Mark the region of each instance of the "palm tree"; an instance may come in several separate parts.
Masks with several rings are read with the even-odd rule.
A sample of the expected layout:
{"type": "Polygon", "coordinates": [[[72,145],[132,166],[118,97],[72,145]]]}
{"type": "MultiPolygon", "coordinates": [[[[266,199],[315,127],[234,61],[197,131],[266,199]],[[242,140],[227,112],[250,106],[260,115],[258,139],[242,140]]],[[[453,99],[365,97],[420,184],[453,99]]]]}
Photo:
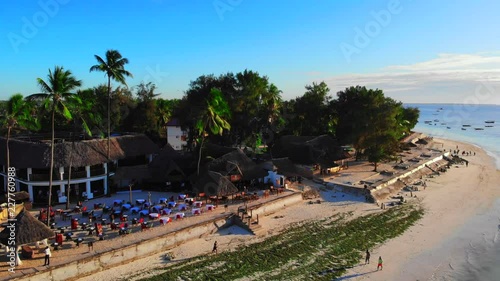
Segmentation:
{"type": "MultiPolygon", "coordinates": [[[[108,94],[107,117],[107,147],[108,145],[107,154],[107,158],[108,164],[110,161],[110,112],[111,104],[110,106],[111,94],[111,79],[112,79],[126,86],[125,77],[133,77],[133,75],[128,71],[124,69],[125,64],[128,64],[129,62],[127,58],[123,58],[119,51],[115,50],[108,50],[105,55],[106,56],[106,60],[97,55],[95,55],[98,64],[94,65],[90,68],[90,72],[97,71],[104,72],[108,79],[108,94]]],[[[109,174],[110,170],[108,166],[107,171],[107,175],[108,187],[109,185],[109,174]]],[[[109,187],[107,190],[109,193],[109,187]]]]}
{"type": "Polygon", "coordinates": [[[93,110],[95,103],[89,99],[85,99],[85,96],[79,91],[76,96],[72,96],[71,102],[68,105],[71,111],[75,117],[73,120],[73,133],[71,133],[72,143],[69,160],[68,178],[68,182],[66,192],[67,194],[66,209],[70,209],[70,195],[72,167],[73,156],[73,152],[75,148],[75,138],[77,127],[81,127],[81,128],[88,136],[92,136],[92,133],[88,125],[88,122],[92,122],[93,124],[101,122],[100,115],[93,112],[93,110]]]}
{"type": "Polygon", "coordinates": [[[202,111],[200,117],[197,121],[195,127],[198,133],[201,138],[201,143],[199,149],[199,156],[197,168],[197,173],[199,176],[203,144],[206,136],[207,136],[209,131],[215,135],[222,135],[224,130],[230,130],[231,127],[227,119],[231,117],[231,113],[229,107],[220,90],[213,88],[210,93],[209,97],[206,101],[206,107],[202,111]]]}
{"type": "MultiPolygon", "coordinates": [[[[40,126],[38,119],[31,115],[32,111],[32,104],[26,101],[21,94],[14,94],[7,102],[7,106],[5,110],[1,116],[0,115],[0,120],[2,127],[7,129],[6,144],[6,172],[8,172],[10,167],[10,154],[9,143],[12,129],[21,128],[29,129],[34,130],[38,130],[40,126]]],[[[9,189],[6,191],[9,192],[9,189]]]]}
{"type": "MultiPolygon", "coordinates": [[[[55,114],[57,113],[62,115],[68,120],[72,120],[72,115],[65,104],[65,100],[70,99],[77,99],[70,92],[76,88],[81,86],[81,81],[76,79],[69,70],[64,70],[64,68],[56,65],[53,71],[49,70],[48,78],[47,82],[40,78],[36,79],[43,93],[34,94],[29,96],[27,100],[41,100],[43,104],[44,109],[50,112],[51,116],[51,155],[50,162],[48,210],[49,212],[52,202],[52,187],[54,163],[54,151],[55,129],[55,114]]],[[[50,214],[47,217],[47,225],[50,225],[50,214]]]]}

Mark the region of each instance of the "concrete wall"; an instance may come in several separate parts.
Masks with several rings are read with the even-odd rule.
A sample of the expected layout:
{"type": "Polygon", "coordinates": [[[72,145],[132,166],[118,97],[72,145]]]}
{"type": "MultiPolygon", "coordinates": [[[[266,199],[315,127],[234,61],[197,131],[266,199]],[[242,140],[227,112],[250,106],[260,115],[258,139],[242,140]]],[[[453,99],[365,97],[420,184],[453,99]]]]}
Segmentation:
{"type": "Polygon", "coordinates": [[[350,186],[352,185],[347,185],[336,183],[328,183],[326,184],[327,188],[337,191],[345,193],[352,194],[358,196],[362,196],[367,195],[370,193],[368,191],[360,187],[350,186]]]}
{"type": "MultiPolygon", "coordinates": [[[[87,275],[140,258],[172,248],[187,241],[201,237],[207,234],[216,232],[219,228],[228,226],[233,224],[233,213],[222,217],[215,218],[209,221],[205,221],[161,236],[139,242],[122,248],[118,248],[92,256],[87,257],[77,261],[52,267],[46,271],[30,273],[23,276],[9,279],[14,280],[32,281],[47,280],[57,281],[62,280],[75,280],[83,276],[87,275]]],[[[255,205],[250,207],[254,216],[259,215],[263,215],[274,212],[288,206],[302,201],[302,193],[294,193],[284,197],[280,197],[268,202],[255,205]]]]}
{"type": "Polygon", "coordinates": [[[447,157],[451,154],[448,152],[444,153],[444,154],[430,160],[418,166],[413,168],[409,171],[405,173],[391,179],[379,185],[375,186],[375,189],[372,190],[372,192],[376,191],[393,184],[399,180],[405,178],[418,171],[426,167],[426,165],[429,165],[443,159],[443,156],[447,157]]]}
{"type": "Polygon", "coordinates": [[[250,213],[253,217],[259,215],[261,216],[267,214],[283,209],[284,207],[292,205],[303,201],[301,193],[294,193],[284,197],[276,198],[276,200],[269,201],[265,203],[259,204],[248,208],[248,213],[250,213]]]}
{"type": "Polygon", "coordinates": [[[162,236],[142,241],[122,248],[118,248],[73,262],[52,267],[46,271],[31,274],[21,277],[8,279],[11,280],[27,280],[31,281],[48,280],[58,281],[61,280],[75,280],[80,277],[103,270],[107,268],[131,261],[135,259],[147,256],[176,246],[190,240],[201,237],[207,234],[216,232],[219,228],[227,226],[232,223],[231,215],[220,217],[172,232],[162,236]]]}

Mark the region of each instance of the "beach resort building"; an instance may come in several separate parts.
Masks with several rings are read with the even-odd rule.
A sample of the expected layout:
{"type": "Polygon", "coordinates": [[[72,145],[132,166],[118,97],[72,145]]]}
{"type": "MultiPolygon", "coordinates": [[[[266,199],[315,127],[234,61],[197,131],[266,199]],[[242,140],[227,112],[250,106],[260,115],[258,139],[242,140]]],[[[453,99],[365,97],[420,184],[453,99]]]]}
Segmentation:
{"type": "MultiPolygon", "coordinates": [[[[85,197],[89,199],[107,194],[110,183],[107,178],[108,168],[111,180],[119,167],[130,167],[148,164],[153,158],[154,154],[158,153],[158,146],[143,134],[130,134],[111,137],[110,156],[111,164],[107,164],[107,139],[100,139],[82,140],[73,142],[57,137],[54,149],[54,163],[52,196],[57,202],[62,203],[67,202],[66,189],[68,185],[69,169],[71,164],[70,197],[81,199],[85,197]]],[[[51,148],[49,139],[38,136],[31,135],[24,137],[16,137],[9,140],[10,156],[10,166],[16,168],[16,191],[26,191],[29,195],[32,202],[37,203],[43,203],[48,201],[51,148]]],[[[0,191],[6,192],[7,183],[6,166],[6,138],[0,138],[0,160],[1,170],[0,191]]]]}
{"type": "Polygon", "coordinates": [[[167,143],[175,150],[183,150],[184,148],[187,144],[187,140],[188,132],[183,130],[182,129],[180,123],[178,119],[175,118],[171,120],[166,124],[167,143]]]}

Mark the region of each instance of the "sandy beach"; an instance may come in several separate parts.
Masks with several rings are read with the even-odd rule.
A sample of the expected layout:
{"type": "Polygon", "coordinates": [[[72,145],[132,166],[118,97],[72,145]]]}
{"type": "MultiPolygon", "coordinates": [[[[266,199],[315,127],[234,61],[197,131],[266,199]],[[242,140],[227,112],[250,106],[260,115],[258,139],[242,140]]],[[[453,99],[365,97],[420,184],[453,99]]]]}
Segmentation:
{"type": "MultiPolygon", "coordinates": [[[[474,217],[487,211],[500,194],[497,183],[500,178],[500,172],[496,169],[493,159],[476,146],[452,141],[434,139],[443,144],[444,149],[455,149],[457,145],[461,150],[477,152],[475,156],[463,157],[470,161],[469,165],[455,165],[447,172],[437,177],[427,179],[427,188],[413,193],[418,196],[410,200],[419,200],[426,210],[424,217],[401,236],[391,240],[374,249],[370,249],[372,256],[371,265],[364,265],[364,261],[360,261],[360,265],[350,269],[340,280],[435,280],[446,271],[456,268],[465,258],[462,250],[467,241],[461,241],[450,243],[458,230],[474,217]],[[383,256],[384,268],[381,272],[376,270],[378,256],[383,256]]],[[[366,203],[362,200],[351,195],[336,193],[332,191],[321,191],[324,203],[316,204],[299,203],[262,218],[259,223],[267,230],[266,236],[254,236],[239,227],[234,226],[204,238],[191,241],[171,250],[177,261],[190,257],[210,253],[214,241],[218,242],[220,251],[229,251],[239,245],[253,243],[279,232],[293,223],[323,218],[333,213],[353,211],[356,216],[382,211],[374,204],[366,203]]],[[[116,267],[79,279],[83,281],[98,280],[117,280],[117,276],[122,276],[122,280],[134,280],[161,273],[163,269],[157,269],[169,263],[164,258],[164,252],[134,261],[133,266],[126,264],[116,267]]]]}

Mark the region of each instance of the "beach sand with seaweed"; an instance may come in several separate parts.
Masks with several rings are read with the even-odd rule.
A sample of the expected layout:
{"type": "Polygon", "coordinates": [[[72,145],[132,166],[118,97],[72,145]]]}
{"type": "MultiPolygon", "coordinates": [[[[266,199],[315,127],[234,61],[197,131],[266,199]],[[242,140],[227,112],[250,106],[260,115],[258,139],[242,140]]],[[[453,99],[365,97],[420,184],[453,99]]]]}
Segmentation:
{"type": "MultiPolygon", "coordinates": [[[[452,257],[461,257],[460,249],[464,246],[457,244],[442,248],[466,222],[481,213],[486,212],[500,194],[498,187],[500,173],[496,168],[492,159],[482,150],[472,145],[446,140],[434,140],[443,144],[444,149],[455,149],[457,145],[462,150],[477,152],[475,156],[463,157],[470,161],[468,165],[453,165],[451,169],[437,177],[426,179],[427,188],[413,193],[416,197],[409,199],[409,192],[401,192],[407,199],[421,202],[425,210],[425,216],[402,235],[372,249],[372,264],[366,265],[360,259],[360,265],[350,269],[338,280],[432,280],[459,263],[460,259],[451,261],[452,257]],[[381,255],[384,260],[384,270],[377,272],[375,260],[381,255]]],[[[261,218],[260,223],[268,232],[263,236],[254,236],[239,227],[234,226],[209,236],[187,242],[169,251],[175,256],[174,261],[180,261],[191,257],[210,253],[214,241],[218,241],[219,251],[230,251],[239,246],[254,243],[284,230],[293,223],[324,218],[338,212],[353,212],[354,217],[382,211],[374,204],[365,202],[358,197],[333,191],[321,191],[322,204],[309,204],[305,201],[261,218]]],[[[136,260],[131,263],[112,268],[80,279],[85,281],[94,280],[116,280],[117,276],[122,276],[122,280],[134,280],[161,273],[169,262],[164,259],[165,252],[136,260]]],[[[310,182],[311,186],[321,187],[310,182]]]]}

